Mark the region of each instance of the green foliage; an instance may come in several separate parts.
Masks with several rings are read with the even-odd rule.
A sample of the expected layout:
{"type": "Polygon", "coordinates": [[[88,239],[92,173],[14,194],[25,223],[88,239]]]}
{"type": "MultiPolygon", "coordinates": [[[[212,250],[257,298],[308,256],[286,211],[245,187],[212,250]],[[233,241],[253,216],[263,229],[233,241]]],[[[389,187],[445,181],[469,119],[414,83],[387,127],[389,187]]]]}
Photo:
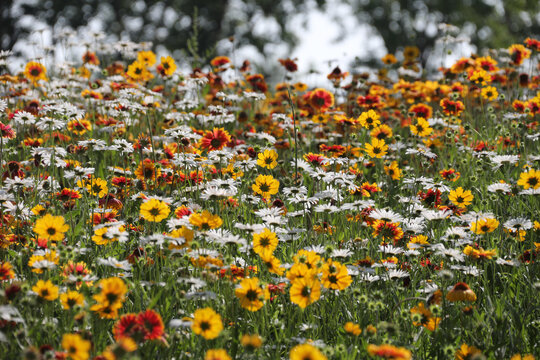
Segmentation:
{"type": "MultiPolygon", "coordinates": [[[[306,0],[281,1],[267,0],[242,0],[241,13],[229,13],[231,0],[215,0],[201,2],[197,0],[146,0],[142,1],[118,0],[107,2],[95,0],[49,0],[22,4],[16,12],[13,0],[5,0],[0,3],[0,18],[2,25],[0,44],[2,48],[9,49],[21,38],[29,34],[29,30],[18,21],[23,14],[36,18],[52,26],[69,26],[75,29],[83,27],[92,19],[101,20],[107,33],[117,39],[128,38],[136,42],[158,42],[171,51],[186,49],[197,63],[209,57],[218,41],[234,35],[238,46],[249,44],[256,47],[261,54],[266,54],[265,45],[273,43],[286,43],[292,48],[298,43],[298,37],[288,24],[291,17],[305,11],[310,2],[306,0]],[[261,18],[273,19],[279,28],[279,35],[268,33],[260,34],[253,31],[261,18]]],[[[382,37],[389,53],[407,45],[416,45],[424,52],[433,47],[438,32],[437,24],[447,23],[468,29],[467,33],[475,46],[497,48],[510,43],[522,41],[524,37],[540,35],[540,2],[533,0],[512,0],[496,2],[465,0],[448,1],[440,0],[415,1],[411,0],[340,0],[350,4],[353,12],[361,23],[369,24],[377,35],[382,37]]],[[[316,0],[316,6],[325,11],[335,3],[324,0],[316,0]]],[[[363,59],[368,66],[372,59],[363,59]]],[[[336,19],[336,24],[340,24],[340,19],[336,19]]]]}

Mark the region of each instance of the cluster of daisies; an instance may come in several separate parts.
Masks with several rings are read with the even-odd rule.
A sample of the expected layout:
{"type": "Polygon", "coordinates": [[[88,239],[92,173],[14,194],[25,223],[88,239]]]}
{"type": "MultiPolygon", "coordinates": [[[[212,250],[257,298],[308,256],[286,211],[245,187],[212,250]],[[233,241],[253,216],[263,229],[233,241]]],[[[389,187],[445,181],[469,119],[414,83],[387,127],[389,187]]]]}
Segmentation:
{"type": "MultiPolygon", "coordinates": [[[[142,45],[126,42],[103,53],[88,50],[76,64],[46,65],[46,60],[29,61],[19,74],[0,68],[0,350],[7,358],[58,359],[187,358],[213,360],[266,358],[300,360],[379,358],[535,359],[540,325],[539,279],[540,229],[540,163],[538,122],[540,118],[540,41],[529,38],[506,49],[460,59],[433,80],[423,78],[418,49],[409,47],[383,58],[378,73],[347,73],[337,67],[328,75],[329,87],[311,89],[297,78],[297,65],[293,59],[279,59],[284,80],[271,89],[264,76],[254,72],[248,60],[234,65],[228,56],[216,56],[208,65],[182,73],[172,56],[160,57],[142,45]]],[[[0,60],[9,65],[9,52],[0,52],[0,60]]]]}

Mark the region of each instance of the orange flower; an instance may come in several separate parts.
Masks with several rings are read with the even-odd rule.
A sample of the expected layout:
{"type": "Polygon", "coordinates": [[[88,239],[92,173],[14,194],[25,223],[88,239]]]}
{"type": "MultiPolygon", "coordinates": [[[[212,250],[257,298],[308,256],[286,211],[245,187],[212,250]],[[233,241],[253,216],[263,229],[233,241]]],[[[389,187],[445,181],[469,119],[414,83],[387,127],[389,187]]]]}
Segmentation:
{"type": "Polygon", "coordinates": [[[82,57],[83,63],[87,64],[98,65],[100,64],[100,62],[98,58],[94,52],[88,51],[84,53],[82,57]]]}
{"type": "Polygon", "coordinates": [[[451,116],[458,116],[462,113],[465,108],[463,103],[460,101],[453,101],[447,98],[440,100],[440,105],[443,109],[443,111],[446,115],[451,116]]]}
{"type": "Polygon", "coordinates": [[[224,56],[217,56],[210,61],[210,64],[214,67],[221,67],[225,65],[230,63],[231,61],[228,57],[224,56]]]}
{"type": "Polygon", "coordinates": [[[469,287],[466,283],[462,282],[458,282],[450,291],[446,296],[447,300],[452,302],[461,301],[466,301],[473,302],[477,299],[476,295],[469,287]]]}
{"type": "Polygon", "coordinates": [[[512,64],[515,65],[521,65],[525,59],[529,58],[531,53],[531,51],[525,48],[523,45],[519,44],[515,44],[509,47],[509,53],[512,60],[512,64]]]}
{"type": "Polygon", "coordinates": [[[414,116],[419,117],[426,119],[427,119],[431,118],[433,111],[431,106],[424,104],[420,103],[412,106],[408,109],[409,113],[414,113],[414,116]]]}
{"type": "Polygon", "coordinates": [[[412,357],[411,351],[405,348],[398,347],[388,344],[384,344],[379,346],[371,344],[368,344],[367,350],[370,355],[375,356],[381,357],[386,359],[403,360],[410,360],[412,357]]]}
{"type": "Polygon", "coordinates": [[[284,66],[286,70],[290,72],[294,72],[298,69],[297,65],[294,60],[288,58],[286,59],[278,59],[278,60],[282,66],[284,66]]]}
{"type": "Polygon", "coordinates": [[[309,102],[312,107],[319,111],[324,111],[333,106],[334,104],[334,97],[332,93],[322,88],[318,88],[308,93],[309,97],[309,102]]]}
{"type": "Polygon", "coordinates": [[[232,140],[228,132],[222,128],[213,128],[213,130],[208,130],[204,135],[200,141],[200,146],[208,151],[221,150],[224,146],[232,140]]]}
{"type": "Polygon", "coordinates": [[[27,63],[24,71],[24,75],[31,81],[35,84],[40,80],[47,80],[46,74],[46,70],[45,66],[38,62],[30,61],[32,62],[27,63]]]}

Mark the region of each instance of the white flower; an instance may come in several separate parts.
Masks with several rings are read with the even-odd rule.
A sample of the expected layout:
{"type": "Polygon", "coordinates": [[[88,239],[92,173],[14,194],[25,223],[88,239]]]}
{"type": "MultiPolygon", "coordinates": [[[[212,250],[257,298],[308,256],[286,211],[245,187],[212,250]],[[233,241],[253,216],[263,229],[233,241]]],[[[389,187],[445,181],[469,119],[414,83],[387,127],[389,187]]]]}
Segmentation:
{"type": "Polygon", "coordinates": [[[388,279],[397,278],[404,278],[409,277],[409,273],[406,271],[398,269],[390,269],[385,275],[384,273],[384,277],[388,279]]]}
{"type": "Polygon", "coordinates": [[[308,191],[306,187],[302,185],[303,186],[297,187],[285,187],[283,190],[283,194],[286,196],[307,195],[308,191]]]}
{"type": "Polygon", "coordinates": [[[279,216],[283,214],[283,209],[275,207],[271,208],[264,208],[254,212],[255,215],[262,218],[266,216],[279,216]]]}
{"type": "Polygon", "coordinates": [[[443,238],[443,240],[454,240],[467,239],[471,236],[467,232],[468,229],[463,227],[452,227],[447,229],[443,238]]]}
{"type": "Polygon", "coordinates": [[[519,194],[520,195],[539,195],[540,193],[540,188],[535,189],[533,188],[528,188],[530,189],[520,191],[519,194]]]}
{"type": "Polygon", "coordinates": [[[43,117],[37,121],[36,125],[39,129],[43,131],[54,130],[59,130],[65,127],[66,123],[62,121],[55,119],[47,117],[43,117]]]}
{"type": "Polygon", "coordinates": [[[4,207],[8,213],[10,213],[17,218],[26,220],[30,218],[33,214],[30,209],[21,202],[6,202],[2,203],[2,207],[4,207]]]}
{"type": "Polygon", "coordinates": [[[3,99],[0,99],[0,112],[4,112],[7,107],[7,101],[3,99]]]}
{"type": "Polygon", "coordinates": [[[497,258],[495,261],[497,264],[502,265],[517,267],[521,265],[520,264],[519,261],[513,259],[509,259],[497,258]]]}
{"type": "Polygon", "coordinates": [[[424,218],[420,217],[417,218],[406,219],[405,218],[401,224],[403,230],[405,233],[414,234],[422,233],[425,228],[425,222],[424,218]]]}
{"type": "Polygon", "coordinates": [[[236,94],[227,94],[221,91],[216,93],[216,97],[225,101],[225,102],[229,101],[233,102],[237,102],[241,100],[243,98],[236,94]]]}
{"type": "Polygon", "coordinates": [[[420,284],[423,288],[418,289],[419,292],[422,293],[430,294],[434,292],[439,288],[437,284],[431,281],[422,280],[420,283],[420,284]]]}
{"type": "Polygon", "coordinates": [[[358,278],[360,281],[369,282],[373,282],[378,281],[381,279],[380,276],[376,275],[374,275],[367,273],[363,272],[359,274],[358,278]]]}
{"type": "Polygon", "coordinates": [[[178,328],[182,327],[183,328],[187,328],[191,327],[192,323],[192,321],[191,319],[187,320],[181,319],[171,319],[169,323],[169,327],[174,328],[178,328]]]}
{"type": "Polygon", "coordinates": [[[325,251],[326,247],[323,245],[310,245],[312,246],[305,247],[304,250],[308,251],[312,251],[318,254],[323,254],[325,251]]]}
{"type": "Polygon", "coordinates": [[[515,219],[510,219],[503,224],[504,228],[514,231],[524,230],[528,230],[532,228],[533,227],[533,223],[528,219],[524,218],[513,218],[515,219]]]}
{"type": "Polygon", "coordinates": [[[442,249],[435,252],[435,255],[443,256],[448,257],[455,261],[460,262],[466,261],[465,260],[464,254],[460,250],[456,249],[442,249]]]}
{"type": "Polygon", "coordinates": [[[395,247],[391,245],[379,245],[379,251],[383,253],[394,254],[394,255],[403,253],[406,250],[400,249],[402,248],[395,247]]]}
{"type": "Polygon", "coordinates": [[[244,194],[240,196],[240,201],[243,203],[247,203],[252,205],[256,205],[260,203],[261,199],[258,197],[254,195],[246,194],[244,194]]]}
{"type": "Polygon", "coordinates": [[[403,222],[404,220],[403,216],[402,216],[398,213],[388,209],[376,209],[370,213],[369,216],[374,219],[382,220],[386,222],[399,223],[403,222]]]}
{"type": "Polygon", "coordinates": [[[299,194],[298,194],[293,197],[288,199],[289,202],[293,204],[299,204],[306,207],[307,209],[312,208],[310,207],[315,204],[320,200],[317,198],[313,197],[309,197],[305,195],[299,194]]]}
{"type": "Polygon", "coordinates": [[[32,264],[32,267],[36,269],[54,269],[57,265],[53,262],[46,260],[39,260],[41,261],[37,261],[32,264]]]}
{"type": "Polygon", "coordinates": [[[484,271],[475,267],[475,266],[452,265],[451,265],[450,268],[454,270],[457,270],[465,274],[474,276],[476,277],[482,274],[484,271]]]}
{"type": "Polygon", "coordinates": [[[221,198],[219,197],[224,197],[226,198],[230,197],[235,196],[237,192],[235,188],[235,190],[229,190],[223,189],[216,187],[207,187],[202,193],[200,197],[201,199],[206,201],[221,198]]]}
{"type": "Polygon", "coordinates": [[[246,99],[251,99],[256,101],[261,100],[265,100],[266,98],[265,94],[263,93],[251,92],[245,91],[244,90],[243,95],[246,99]]]}
{"type": "Polygon", "coordinates": [[[24,111],[19,111],[14,115],[12,120],[16,125],[21,126],[28,126],[32,125],[36,122],[35,117],[34,115],[28,112],[24,111]]]}
{"type": "Polygon", "coordinates": [[[108,266],[126,271],[128,271],[132,269],[132,265],[126,260],[120,261],[113,257],[109,257],[105,259],[103,258],[98,258],[98,264],[108,266]]]}
{"type": "Polygon", "coordinates": [[[119,147],[118,152],[119,150],[122,155],[132,153],[134,150],[133,144],[124,139],[114,139],[112,143],[119,147]]]}
{"type": "Polygon", "coordinates": [[[353,255],[353,253],[351,250],[347,249],[335,249],[331,252],[330,257],[335,258],[340,258],[344,259],[349,257],[353,255]]]}
{"type": "Polygon", "coordinates": [[[492,169],[496,170],[502,166],[505,165],[512,165],[518,162],[519,160],[519,155],[497,155],[490,158],[491,161],[494,165],[492,169]]]}
{"type": "Polygon", "coordinates": [[[234,227],[240,230],[241,230],[254,233],[258,233],[263,231],[265,227],[263,224],[243,224],[238,222],[236,223],[235,223],[234,227]]]}
{"type": "Polygon", "coordinates": [[[451,214],[452,216],[452,211],[450,210],[432,210],[428,209],[430,210],[425,210],[422,212],[422,216],[426,218],[426,220],[431,221],[438,220],[442,220],[448,218],[451,214]]]}
{"type": "Polygon", "coordinates": [[[318,213],[335,213],[339,211],[339,208],[333,205],[327,204],[321,204],[314,207],[314,211],[318,213]]]}
{"type": "Polygon", "coordinates": [[[434,183],[430,185],[425,187],[424,189],[429,190],[429,189],[438,190],[442,193],[444,193],[450,191],[450,188],[444,184],[442,183],[434,183]]]}
{"type": "Polygon", "coordinates": [[[262,216],[262,221],[267,225],[273,227],[277,227],[282,225],[286,225],[288,221],[286,217],[272,215],[262,216]]]}

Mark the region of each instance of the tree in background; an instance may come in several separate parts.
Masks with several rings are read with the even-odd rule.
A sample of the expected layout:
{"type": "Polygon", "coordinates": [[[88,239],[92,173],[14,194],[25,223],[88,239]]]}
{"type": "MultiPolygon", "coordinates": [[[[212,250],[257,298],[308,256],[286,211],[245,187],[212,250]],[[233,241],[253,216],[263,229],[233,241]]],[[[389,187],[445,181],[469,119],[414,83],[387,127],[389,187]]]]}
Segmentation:
{"type": "Polygon", "coordinates": [[[179,49],[189,49],[189,53],[203,62],[212,55],[212,51],[219,40],[234,36],[238,46],[253,45],[262,55],[269,55],[268,44],[286,43],[291,49],[297,42],[297,38],[288,25],[290,18],[306,10],[309,4],[314,4],[323,11],[338,1],[347,2],[360,22],[370,24],[383,39],[388,51],[392,53],[406,45],[416,45],[423,52],[433,47],[438,34],[437,27],[438,23],[449,23],[465,29],[473,44],[479,47],[504,47],[513,42],[519,42],[528,36],[538,36],[540,32],[540,2],[536,0],[423,0],[267,0],[116,0],[112,1],[88,0],[1,0],[0,5],[0,44],[3,49],[11,49],[19,39],[29,35],[31,19],[37,19],[56,29],[68,26],[74,29],[82,28],[91,21],[98,21],[107,35],[114,39],[128,38],[136,42],[148,41],[161,44],[172,52],[179,49]],[[275,30],[262,33],[253,31],[260,21],[269,22],[275,30]]]}
{"type": "Polygon", "coordinates": [[[382,37],[389,53],[393,53],[400,48],[407,45],[416,45],[422,54],[434,47],[438,33],[437,26],[441,23],[448,23],[463,29],[477,48],[497,48],[506,47],[513,42],[521,42],[527,37],[540,35],[540,2],[536,0],[451,0],[350,0],[349,2],[360,21],[371,25],[382,37]]]}

